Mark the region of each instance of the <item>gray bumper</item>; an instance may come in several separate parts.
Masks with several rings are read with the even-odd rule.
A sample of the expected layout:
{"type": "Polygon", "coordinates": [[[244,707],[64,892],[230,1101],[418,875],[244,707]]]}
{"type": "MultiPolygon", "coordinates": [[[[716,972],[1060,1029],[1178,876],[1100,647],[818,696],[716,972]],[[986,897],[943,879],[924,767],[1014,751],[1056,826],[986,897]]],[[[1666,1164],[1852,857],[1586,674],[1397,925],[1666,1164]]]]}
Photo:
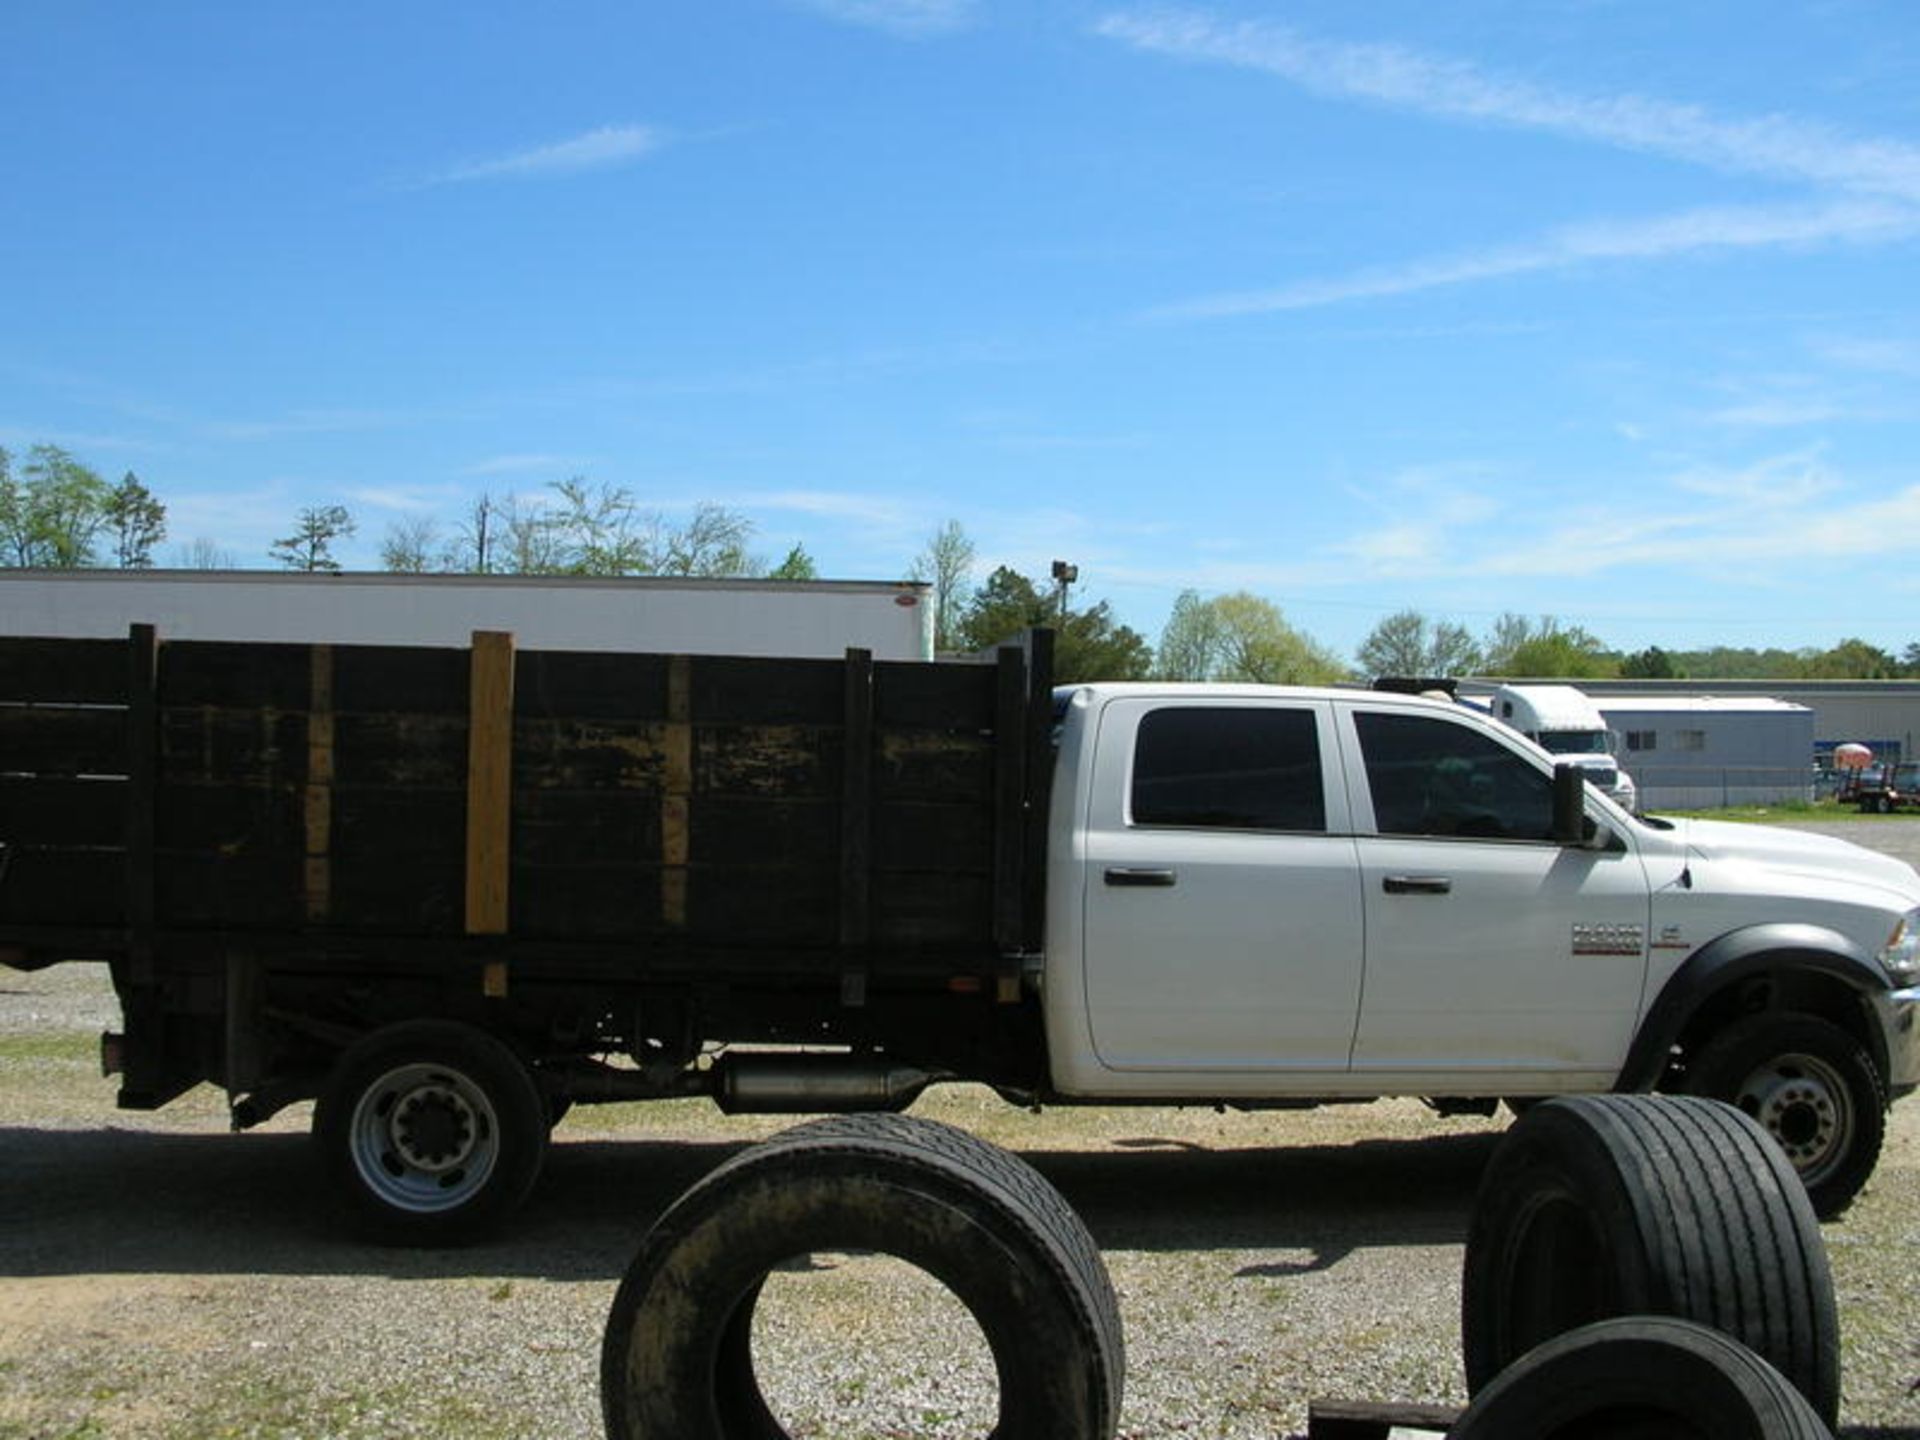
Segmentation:
{"type": "Polygon", "coordinates": [[[1910,1092],[1920,1085],[1920,986],[1890,992],[1886,998],[1886,1035],[1888,1047],[1888,1078],[1890,1095],[1894,1097],[1910,1092]]]}

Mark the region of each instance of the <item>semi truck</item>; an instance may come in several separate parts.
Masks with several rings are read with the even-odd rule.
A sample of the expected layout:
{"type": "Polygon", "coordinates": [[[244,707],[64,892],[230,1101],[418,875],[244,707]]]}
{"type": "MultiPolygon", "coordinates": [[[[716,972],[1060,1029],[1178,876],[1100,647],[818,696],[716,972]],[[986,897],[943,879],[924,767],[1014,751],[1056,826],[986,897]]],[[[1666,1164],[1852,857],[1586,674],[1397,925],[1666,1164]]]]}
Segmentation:
{"type": "Polygon", "coordinates": [[[1584,692],[1570,685],[1504,684],[1495,687],[1485,701],[1493,715],[1539,744],[1559,760],[1582,767],[1588,780],[1627,810],[1637,809],[1637,790],[1633,777],[1619,766],[1616,754],[1616,739],[1599,709],[1584,692]]]}
{"type": "Polygon", "coordinates": [[[1511,728],[1444,700],[1349,690],[1170,684],[1051,685],[1051,636],[1036,631],[976,662],[532,650],[489,631],[456,648],[173,640],[142,624],[118,638],[0,637],[0,960],[20,968],[83,960],[108,965],[124,1020],[101,1044],[122,1107],[156,1108],[202,1083],[224,1088],[238,1129],[310,1100],[322,1160],[347,1211],[383,1240],[460,1242],[500,1225],[531,1191],[556,1121],[571,1105],[701,1095],[736,1113],[903,1109],[931,1084],[975,1081],[1020,1104],[1282,1107],[1416,1095],[1452,1111],[1575,1092],[1685,1090],[1739,1103],[1783,1145],[1822,1211],[1842,1208],[1873,1172],[1889,1103],[1920,1082],[1920,877],[1907,865],[1836,840],[1782,831],[1636,818],[1511,728]]]}

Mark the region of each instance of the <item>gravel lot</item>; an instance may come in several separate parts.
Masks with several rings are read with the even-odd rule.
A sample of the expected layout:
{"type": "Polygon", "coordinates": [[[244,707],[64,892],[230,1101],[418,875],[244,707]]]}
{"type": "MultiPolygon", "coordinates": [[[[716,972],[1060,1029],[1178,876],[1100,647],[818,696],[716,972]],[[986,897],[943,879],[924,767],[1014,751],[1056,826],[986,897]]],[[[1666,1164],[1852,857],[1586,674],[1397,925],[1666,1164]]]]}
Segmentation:
{"type": "MultiPolygon", "coordinates": [[[[241,1137],[226,1135],[221,1097],[204,1090],[153,1116],[118,1112],[94,1065],[93,1037],[119,1016],[97,967],[69,966],[27,975],[0,969],[0,1437],[578,1437],[599,1434],[596,1370],[600,1329],[616,1283],[647,1223],[688,1183],[737,1147],[783,1122],[726,1119],[702,1102],[577,1110],[560,1129],[541,1188],[508,1239],[458,1253],[376,1250],[345,1239],[317,1189],[301,1110],[241,1137]]],[[[1460,1402],[1457,1270],[1471,1190],[1502,1122],[1437,1119],[1413,1101],[1254,1117],[1185,1109],[1025,1113],[963,1088],[915,1107],[1019,1150],[1065,1191],[1101,1244],[1121,1297],[1129,1354],[1123,1436],[1271,1437],[1303,1432],[1309,1396],[1460,1402]]],[[[777,1408],[798,1436],[979,1435],[990,1376],[976,1332],[948,1296],[896,1262],[826,1256],[770,1285],[757,1349],[777,1408]]],[[[1898,1106],[1875,1183],[1844,1221],[1828,1227],[1847,1345],[1842,1434],[1863,1440],[1920,1434],[1920,1103],[1898,1106]]],[[[1920,861],[1920,820],[1811,825],[1920,861]]]]}

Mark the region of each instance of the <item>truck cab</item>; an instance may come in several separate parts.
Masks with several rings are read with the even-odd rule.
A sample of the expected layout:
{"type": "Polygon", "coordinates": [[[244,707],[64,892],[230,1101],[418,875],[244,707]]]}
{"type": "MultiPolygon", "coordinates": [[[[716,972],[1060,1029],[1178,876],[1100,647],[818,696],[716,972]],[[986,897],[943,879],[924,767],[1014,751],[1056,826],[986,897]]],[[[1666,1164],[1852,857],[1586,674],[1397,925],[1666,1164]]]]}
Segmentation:
{"type": "Polygon", "coordinates": [[[1053,1083],[1063,1098],[1285,1103],[1394,1094],[1489,1099],[1626,1089],[1697,1089],[1739,1102],[1786,1143],[1829,1210],[1864,1179],[1858,1147],[1877,1134],[1887,1098],[1920,1082],[1913,1038],[1920,878],[1904,864],[1823,837],[1638,819],[1513,728],[1446,701],[1379,693],[1227,686],[1096,686],[1074,689],[1063,704],[1049,846],[1045,1016],[1053,1083]]]}

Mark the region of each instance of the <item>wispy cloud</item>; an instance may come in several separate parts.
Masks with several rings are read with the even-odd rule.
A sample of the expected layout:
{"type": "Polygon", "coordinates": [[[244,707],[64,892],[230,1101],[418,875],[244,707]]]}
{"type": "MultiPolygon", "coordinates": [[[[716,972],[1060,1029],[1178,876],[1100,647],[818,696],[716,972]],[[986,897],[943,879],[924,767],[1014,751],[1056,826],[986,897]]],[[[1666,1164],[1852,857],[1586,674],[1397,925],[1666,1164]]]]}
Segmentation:
{"type": "Polygon", "coordinates": [[[627,165],[657,151],[667,142],[663,133],[654,127],[627,124],[601,127],[570,138],[456,165],[426,180],[427,185],[440,185],[492,180],[521,180],[563,176],[627,165]]]}
{"type": "Polygon", "coordinates": [[[300,410],[268,420],[236,420],[207,422],[196,427],[205,437],[222,441],[264,441],[296,436],[371,431],[406,427],[433,420],[462,418],[460,412],[447,410],[393,410],[340,408],[300,410]]]}
{"type": "Polygon", "coordinates": [[[343,495],[356,506],[420,515],[444,513],[450,505],[457,505],[462,495],[457,486],[443,485],[430,487],[359,486],[348,488],[343,495]]]}
{"type": "Polygon", "coordinates": [[[1469,63],[1394,46],[1331,42],[1308,37],[1285,25],[1261,22],[1226,22],[1192,9],[1152,9],[1110,14],[1096,24],[1097,34],[1143,51],[1270,72],[1315,94],[1358,99],[1433,115],[1553,133],[1668,156],[1733,172],[1764,175],[1920,202],[1920,146],[1898,141],[1851,137],[1827,125],[1786,115],[1741,119],[1718,117],[1702,107],[1632,94],[1593,96],[1571,94],[1486,72],[1469,63]]]}
{"type": "Polygon", "coordinates": [[[1205,318],[1308,309],[1358,300],[1388,297],[1522,274],[1560,270],[1596,262],[1671,258],[1704,252],[1906,239],[1920,233],[1920,210],[1873,202],[1846,202],[1824,206],[1710,208],[1636,220],[1601,221],[1562,227],[1528,242],[1299,282],[1268,290],[1203,296],[1147,311],[1148,318],[1205,318]]]}
{"type": "Polygon", "coordinates": [[[1728,172],[1804,184],[1829,192],[1829,200],[1788,206],[1706,208],[1673,215],[1570,225],[1529,240],[1245,292],[1206,296],[1160,307],[1149,313],[1157,318],[1209,318],[1306,309],[1612,261],[1657,260],[1717,251],[1903,241],[1920,233],[1920,147],[1903,141],[1851,136],[1821,123],[1783,115],[1729,119],[1701,107],[1628,93],[1598,96],[1569,93],[1488,72],[1470,63],[1400,47],[1325,41],[1277,23],[1227,21],[1193,9],[1115,11],[1095,23],[1095,34],[1143,52],[1269,73],[1311,94],[1380,105],[1455,121],[1501,126],[1648,153],[1728,172]]]}
{"type": "Polygon", "coordinates": [[[1832,363],[1853,369],[1905,377],[1920,376],[1920,344],[1909,340],[1856,339],[1833,339],[1817,342],[1813,347],[1816,354],[1832,363]]]}
{"type": "Polygon", "coordinates": [[[805,8],[837,21],[871,27],[909,38],[926,38],[956,32],[972,22],[976,0],[797,0],[805,8]]]}
{"type": "Polygon", "coordinates": [[[1870,495],[1848,481],[1814,448],[1766,457],[1742,467],[1690,467],[1614,486],[1605,502],[1562,506],[1537,498],[1525,506],[1483,500],[1442,486],[1423,502],[1420,488],[1387,481],[1382,495],[1398,499],[1398,519],[1388,525],[1371,524],[1328,548],[1341,563],[1292,583],[1348,584],[1360,580],[1417,580],[1424,584],[1504,577],[1564,580],[1646,568],[1699,568],[1705,558],[1722,574],[1733,565],[1790,559],[1810,572],[1823,563],[1904,553],[1920,519],[1920,483],[1870,495]]]}
{"type": "Polygon", "coordinates": [[[495,456],[466,467],[463,473],[472,476],[483,477],[582,471],[592,463],[590,457],[571,455],[535,453],[516,453],[495,456]]]}

